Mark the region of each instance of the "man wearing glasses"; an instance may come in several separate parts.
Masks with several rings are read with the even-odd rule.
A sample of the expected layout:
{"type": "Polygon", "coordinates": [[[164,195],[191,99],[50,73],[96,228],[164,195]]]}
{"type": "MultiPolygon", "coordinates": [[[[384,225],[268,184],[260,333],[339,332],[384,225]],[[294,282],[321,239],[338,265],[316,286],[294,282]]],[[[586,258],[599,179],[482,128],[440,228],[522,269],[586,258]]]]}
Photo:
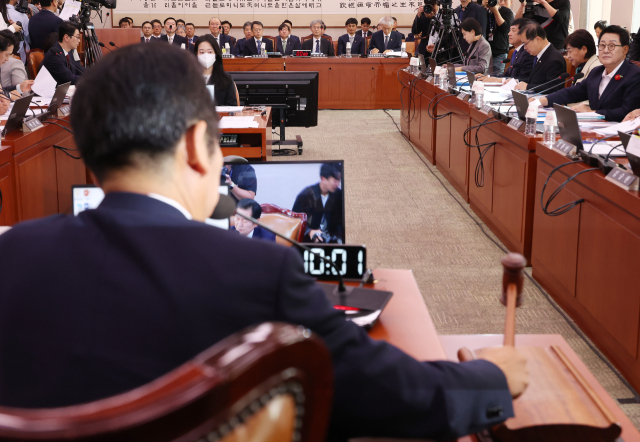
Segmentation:
{"type": "Polygon", "coordinates": [[[74,86],[85,70],[75,58],[76,52],[74,52],[78,46],[81,38],[79,30],[72,23],[65,22],[60,25],[58,32],[58,42],[48,51],[43,60],[43,64],[51,74],[56,81],[58,85],[71,82],[74,86]]]}
{"type": "Polygon", "coordinates": [[[589,104],[581,104],[571,107],[578,112],[584,112],[595,111],[611,121],[622,121],[628,113],[637,107],[640,100],[640,68],[626,60],[630,38],[626,30],[618,26],[609,26],[602,31],[599,41],[599,60],[603,65],[592,70],[587,79],[570,88],[564,89],[540,99],[541,103],[545,106],[551,106],[557,104],[577,103],[588,100],[589,104]]]}

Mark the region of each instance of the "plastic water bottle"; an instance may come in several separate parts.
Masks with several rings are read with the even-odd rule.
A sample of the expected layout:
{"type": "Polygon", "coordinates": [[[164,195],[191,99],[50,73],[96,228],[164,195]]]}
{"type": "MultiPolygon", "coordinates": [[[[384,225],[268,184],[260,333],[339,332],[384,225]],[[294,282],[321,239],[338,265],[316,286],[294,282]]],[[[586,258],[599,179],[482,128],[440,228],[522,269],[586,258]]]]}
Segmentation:
{"type": "Polygon", "coordinates": [[[538,105],[534,103],[530,103],[526,113],[525,130],[525,135],[535,136],[537,132],[537,123],[538,109],[538,105]]]}
{"type": "Polygon", "coordinates": [[[346,54],[347,56],[351,56],[351,44],[352,43],[348,42],[346,44],[346,54]]]}
{"type": "Polygon", "coordinates": [[[265,54],[264,50],[265,52],[265,46],[261,41],[260,50],[260,55],[264,55],[265,54]]]}
{"type": "Polygon", "coordinates": [[[550,147],[555,143],[556,139],[556,134],[555,129],[557,125],[557,120],[555,111],[548,111],[545,118],[544,127],[544,144],[550,147]]]}
{"type": "Polygon", "coordinates": [[[475,104],[476,109],[481,109],[484,105],[484,83],[481,81],[475,81],[472,87],[472,91],[474,92],[475,96],[474,104],[475,104]]]}

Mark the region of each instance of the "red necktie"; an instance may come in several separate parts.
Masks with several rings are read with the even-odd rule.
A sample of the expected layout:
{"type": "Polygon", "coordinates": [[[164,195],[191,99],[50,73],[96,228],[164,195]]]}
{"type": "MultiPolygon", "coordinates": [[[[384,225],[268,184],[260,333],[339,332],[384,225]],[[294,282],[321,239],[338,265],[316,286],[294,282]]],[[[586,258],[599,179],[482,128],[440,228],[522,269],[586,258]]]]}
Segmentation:
{"type": "Polygon", "coordinates": [[[70,58],[68,53],[66,56],[67,63],[69,68],[71,69],[71,63],[70,58]]]}

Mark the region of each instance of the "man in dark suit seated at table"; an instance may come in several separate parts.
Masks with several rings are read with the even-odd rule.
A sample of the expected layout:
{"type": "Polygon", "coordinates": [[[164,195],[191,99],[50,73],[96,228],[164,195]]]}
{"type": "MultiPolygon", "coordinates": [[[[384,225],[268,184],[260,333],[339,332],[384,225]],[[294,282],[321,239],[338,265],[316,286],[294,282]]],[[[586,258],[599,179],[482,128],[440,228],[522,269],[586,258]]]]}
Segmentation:
{"type": "Polygon", "coordinates": [[[293,26],[291,21],[288,19],[287,19],[282,22],[289,25],[289,29],[290,37],[291,39],[296,41],[301,44],[300,38],[297,36],[292,34],[293,30],[293,26]]]}
{"type": "Polygon", "coordinates": [[[567,65],[563,56],[547,39],[546,32],[539,23],[530,23],[520,29],[519,34],[526,51],[534,57],[533,67],[527,81],[518,83],[514,90],[527,90],[531,89],[531,92],[539,92],[549,88],[549,92],[557,91],[565,87],[565,83],[558,79],[563,73],[567,72],[567,65]],[[558,78],[557,86],[553,87],[553,80],[558,78]]]}
{"type": "Polygon", "coordinates": [[[232,37],[223,33],[221,23],[218,17],[212,17],[209,22],[209,27],[211,35],[215,39],[223,53],[232,54],[235,41],[232,37]],[[226,49],[228,44],[228,51],[226,49]]]}
{"type": "Polygon", "coordinates": [[[572,87],[566,88],[539,99],[543,106],[551,106],[555,104],[566,105],[570,103],[579,103],[588,100],[589,104],[578,104],[570,107],[577,112],[589,112],[593,111],[605,116],[605,120],[621,122],[627,114],[636,108],[640,102],[640,67],[633,64],[626,59],[629,48],[630,38],[628,33],[624,28],[617,26],[607,26],[601,34],[599,41],[599,52],[598,57],[603,65],[593,69],[586,79],[572,87]]]}
{"type": "Polygon", "coordinates": [[[153,31],[152,34],[152,39],[154,39],[158,41],[161,41],[163,36],[162,32],[163,26],[161,21],[157,19],[152,19],[151,22],[153,31]]]}
{"type": "Polygon", "coordinates": [[[356,35],[360,36],[366,39],[368,37],[372,36],[372,31],[370,30],[369,29],[371,25],[371,19],[367,17],[363,17],[361,20],[360,25],[361,23],[361,29],[356,32],[356,35]]]}
{"type": "Polygon", "coordinates": [[[394,24],[392,30],[398,32],[401,38],[401,40],[405,40],[405,35],[397,30],[398,23],[397,25],[397,20],[395,17],[391,17],[393,20],[394,24]]]}
{"type": "Polygon", "coordinates": [[[349,18],[345,24],[347,33],[339,37],[338,42],[338,56],[346,54],[347,43],[349,43],[351,52],[352,55],[358,54],[363,55],[365,52],[365,39],[356,35],[356,33],[358,22],[356,18],[349,18]]]}
{"type": "Polygon", "coordinates": [[[302,43],[301,48],[303,50],[308,50],[314,53],[321,53],[327,56],[335,56],[335,54],[332,42],[328,39],[323,37],[322,27],[323,25],[321,20],[313,20],[310,24],[310,29],[313,37],[307,40],[302,43]]]}
{"type": "Polygon", "coordinates": [[[293,51],[301,49],[301,45],[299,40],[295,40],[291,38],[290,31],[290,26],[286,23],[283,22],[278,28],[279,35],[276,42],[276,51],[282,53],[280,54],[288,56],[292,55],[293,51]]]}
{"type": "Polygon", "coordinates": [[[68,22],[63,22],[60,26],[58,32],[58,41],[45,55],[42,65],[47,69],[56,81],[58,85],[70,82],[75,85],[86,69],[77,62],[74,58],[74,52],[80,43],[80,31],[72,24],[68,22]]]}
{"type": "Polygon", "coordinates": [[[273,43],[270,39],[263,38],[263,24],[259,21],[254,21],[251,26],[251,30],[254,38],[249,39],[245,42],[243,55],[247,56],[256,55],[260,55],[260,51],[258,49],[259,45],[260,45],[262,52],[274,52],[273,43]]]}
{"type": "Polygon", "coordinates": [[[188,41],[186,38],[176,34],[177,27],[176,20],[171,17],[165,19],[164,24],[165,29],[166,33],[160,37],[160,40],[182,47],[183,44],[185,49],[187,49],[188,41]]]}
{"type": "Polygon", "coordinates": [[[186,23],[185,27],[186,33],[186,37],[188,41],[188,46],[189,50],[193,52],[198,38],[195,34],[195,25],[192,23],[186,23]]]}
{"type": "Polygon", "coordinates": [[[394,23],[391,17],[387,16],[382,18],[378,24],[381,25],[382,29],[373,33],[369,47],[369,53],[373,54],[380,53],[385,53],[391,51],[401,51],[402,40],[399,32],[391,30],[394,23]]]}
{"type": "Polygon", "coordinates": [[[245,45],[248,41],[252,39],[253,35],[251,30],[252,26],[252,21],[246,21],[243,26],[243,31],[245,38],[237,39],[235,44],[232,50],[232,54],[235,56],[244,56],[244,51],[245,45]]]}
{"type": "MultiPolygon", "coordinates": [[[[235,216],[235,225],[230,228],[231,231],[236,231],[241,235],[247,238],[258,239],[275,242],[276,238],[276,235],[247,220],[239,216],[235,216]]],[[[253,218],[259,220],[262,214],[262,210],[259,203],[252,199],[241,199],[236,206],[236,212],[253,218]]]]}
{"type": "Polygon", "coordinates": [[[514,78],[519,81],[525,81],[529,79],[533,66],[534,57],[525,50],[519,33],[520,29],[531,23],[527,18],[516,19],[512,22],[508,36],[510,45],[514,47],[514,51],[511,58],[510,66],[504,72],[493,77],[488,75],[477,74],[476,78],[484,82],[491,83],[505,83],[509,79],[514,78]]]}
{"type": "Polygon", "coordinates": [[[59,4],[58,0],[42,0],[40,2],[42,9],[29,20],[28,29],[31,41],[30,48],[43,50],[46,39],[52,33],[57,32],[59,27],[64,21],[55,14],[58,9],[59,4]]]}
{"type": "Polygon", "coordinates": [[[328,303],[323,290],[304,271],[300,251],[265,241],[253,241],[204,223],[219,202],[218,188],[223,160],[218,140],[217,115],[202,78],[202,67],[194,56],[172,45],[131,45],[102,57],[100,68],[89,70],[75,93],[70,118],[80,156],[107,195],[98,208],[73,216],[57,215],[20,223],[0,236],[0,406],[50,408],[90,402],[142,386],[180,366],[220,340],[251,325],[272,321],[298,324],[319,335],[331,353],[334,373],[334,395],[328,440],[339,441],[358,436],[450,439],[498,424],[513,415],[512,398],[525,390],[528,378],[525,359],[511,346],[487,349],[482,359],[463,363],[417,361],[389,343],[375,340],[328,303]]]}
{"type": "Polygon", "coordinates": [[[153,30],[151,22],[147,21],[145,21],[144,23],[143,21],[141,28],[143,35],[141,38],[141,43],[150,43],[152,40],[152,35],[153,30]]]}

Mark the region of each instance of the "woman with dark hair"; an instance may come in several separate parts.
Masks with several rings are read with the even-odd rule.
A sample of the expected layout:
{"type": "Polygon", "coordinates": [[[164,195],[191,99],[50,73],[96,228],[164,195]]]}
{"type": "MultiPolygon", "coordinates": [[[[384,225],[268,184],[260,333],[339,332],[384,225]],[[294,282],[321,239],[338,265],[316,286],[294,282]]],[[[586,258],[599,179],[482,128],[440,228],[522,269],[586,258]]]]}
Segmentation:
{"type": "Polygon", "coordinates": [[[4,30],[7,29],[14,33],[22,31],[22,27],[18,25],[8,18],[8,14],[7,10],[6,1],[4,0],[0,0],[0,30],[4,30]]]}
{"type": "Polygon", "coordinates": [[[592,35],[584,29],[580,29],[567,36],[564,42],[564,46],[567,51],[566,55],[570,62],[576,69],[576,73],[583,73],[585,76],[575,82],[580,82],[587,78],[592,69],[601,65],[597,55],[595,42],[592,35]]]}
{"type": "Polygon", "coordinates": [[[21,60],[17,59],[12,56],[16,51],[20,42],[9,29],[0,31],[0,80],[3,91],[8,92],[15,91],[20,94],[27,95],[31,92],[31,86],[34,81],[28,79],[25,67],[21,60]]]}
{"type": "Polygon", "coordinates": [[[492,53],[490,43],[482,36],[482,25],[475,19],[470,17],[463,20],[461,24],[461,28],[462,36],[469,45],[468,52],[468,58],[464,57],[464,64],[456,64],[456,71],[465,71],[482,74],[486,75],[489,67],[492,53]]]}
{"type": "Polygon", "coordinates": [[[204,74],[206,85],[214,85],[214,95],[216,104],[220,106],[237,106],[238,104],[236,85],[229,75],[224,71],[222,54],[219,46],[213,35],[207,34],[199,37],[195,44],[194,50],[199,62],[204,68],[204,74]]]}

